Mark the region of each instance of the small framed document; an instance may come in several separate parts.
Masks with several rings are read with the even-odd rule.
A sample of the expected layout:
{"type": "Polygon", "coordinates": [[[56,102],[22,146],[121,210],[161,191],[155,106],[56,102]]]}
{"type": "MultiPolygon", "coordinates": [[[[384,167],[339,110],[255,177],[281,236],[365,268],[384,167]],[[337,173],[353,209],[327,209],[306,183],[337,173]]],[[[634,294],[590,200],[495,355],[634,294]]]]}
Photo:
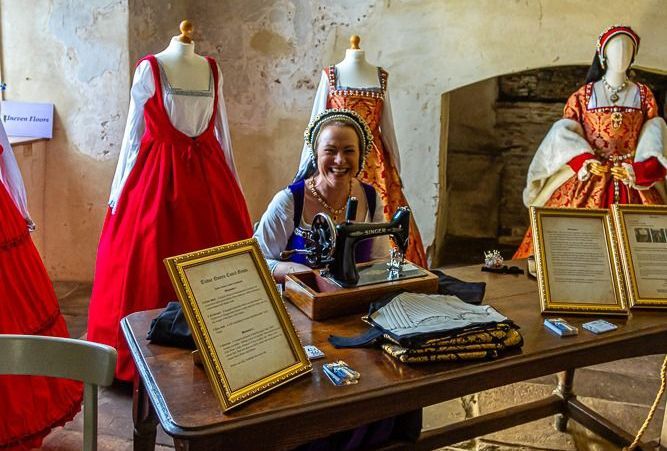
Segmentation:
{"type": "Polygon", "coordinates": [[[312,368],[279,295],[264,258],[255,239],[250,239],[165,259],[166,265],[213,389],[225,411],[309,372],[312,368]]]}
{"type": "Polygon", "coordinates": [[[530,207],[530,212],[534,243],[538,285],[542,309],[542,313],[605,314],[628,315],[619,253],[613,225],[609,210],[530,207]]]}
{"type": "Polygon", "coordinates": [[[667,206],[619,205],[612,205],[612,212],[619,240],[619,244],[628,291],[628,296],[631,307],[667,308],[667,206]]]}

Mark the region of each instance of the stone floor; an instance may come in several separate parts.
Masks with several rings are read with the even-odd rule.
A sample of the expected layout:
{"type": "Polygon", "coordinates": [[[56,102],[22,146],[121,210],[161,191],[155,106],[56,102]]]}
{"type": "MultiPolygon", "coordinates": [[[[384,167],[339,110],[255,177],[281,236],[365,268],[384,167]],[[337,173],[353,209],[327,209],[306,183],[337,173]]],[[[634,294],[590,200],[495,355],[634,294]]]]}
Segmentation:
{"type": "MultiPolygon", "coordinates": [[[[662,356],[649,356],[600,365],[578,371],[575,381],[575,391],[583,401],[630,431],[636,431],[641,425],[659,385],[659,373],[662,356]]],[[[592,434],[571,420],[566,433],[557,432],[552,426],[552,418],[547,418],[444,449],[451,450],[473,450],[496,451],[525,450],[615,450],[619,449],[592,434]]],[[[477,415],[488,413],[521,402],[527,402],[551,394],[556,376],[550,376],[497,389],[435,405],[425,409],[424,428],[432,428],[477,415]]],[[[130,385],[115,385],[101,391],[99,398],[99,450],[104,451],[132,450],[131,389],[130,385]]],[[[80,337],[85,334],[91,285],[61,282],[54,284],[71,336],[80,337]]],[[[46,439],[42,449],[53,451],[80,450],[82,441],[82,417],[80,413],[72,422],[53,431],[46,439]]],[[[664,402],[645,435],[646,440],[658,440],[664,414],[664,402]]],[[[173,449],[173,442],[161,429],[158,434],[156,449],[160,451],[173,449]]]]}

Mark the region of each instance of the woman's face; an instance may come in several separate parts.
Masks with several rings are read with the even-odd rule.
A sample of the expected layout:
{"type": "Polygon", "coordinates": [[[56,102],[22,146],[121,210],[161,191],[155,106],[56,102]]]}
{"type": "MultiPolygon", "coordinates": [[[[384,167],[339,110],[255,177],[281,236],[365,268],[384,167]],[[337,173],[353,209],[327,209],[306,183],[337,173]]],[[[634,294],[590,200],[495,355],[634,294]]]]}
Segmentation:
{"type": "Polygon", "coordinates": [[[325,127],[320,133],[317,144],[317,167],[320,175],[329,186],[336,187],[341,186],[348,187],[351,179],[355,177],[359,170],[360,157],[359,138],[356,132],[352,127],[332,124],[325,127]]]}

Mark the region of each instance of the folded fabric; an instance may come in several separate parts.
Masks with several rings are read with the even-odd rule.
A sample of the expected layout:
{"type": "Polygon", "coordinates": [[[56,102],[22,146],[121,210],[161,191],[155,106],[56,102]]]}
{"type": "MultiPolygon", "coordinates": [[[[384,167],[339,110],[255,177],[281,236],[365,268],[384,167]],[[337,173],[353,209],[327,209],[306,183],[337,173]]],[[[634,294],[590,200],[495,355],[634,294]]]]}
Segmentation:
{"type": "Polygon", "coordinates": [[[364,347],[383,341],[389,341],[406,348],[416,348],[436,340],[444,340],[495,329],[501,324],[517,328],[513,322],[488,305],[477,306],[465,303],[453,296],[420,294],[414,293],[399,293],[388,298],[371,304],[368,316],[363,319],[372,327],[361,335],[354,337],[330,336],[329,340],[335,347],[364,347]]]}
{"type": "Polygon", "coordinates": [[[170,301],[167,306],[151,323],[147,338],[151,343],[190,349],[196,349],[192,335],[179,303],[175,301],[170,301]]]}
{"type": "Polygon", "coordinates": [[[468,282],[462,281],[454,277],[450,276],[439,270],[429,270],[434,274],[438,276],[438,282],[439,286],[438,293],[445,295],[452,295],[457,297],[463,301],[468,303],[480,305],[484,297],[486,284],[485,282],[468,282]]]}
{"type": "Polygon", "coordinates": [[[369,313],[367,320],[370,324],[380,329],[399,344],[410,347],[413,342],[421,342],[434,337],[449,337],[454,336],[464,331],[484,327],[494,327],[499,323],[510,321],[490,305],[477,306],[465,303],[454,296],[413,293],[404,292],[397,295],[382,307],[369,313]]]}
{"type": "Polygon", "coordinates": [[[432,340],[419,347],[407,348],[394,343],[382,343],[382,348],[386,353],[404,363],[421,363],[437,361],[475,360],[495,358],[503,351],[522,346],[523,340],[515,326],[502,323],[495,328],[486,331],[465,333],[460,336],[441,340],[432,340]]]}

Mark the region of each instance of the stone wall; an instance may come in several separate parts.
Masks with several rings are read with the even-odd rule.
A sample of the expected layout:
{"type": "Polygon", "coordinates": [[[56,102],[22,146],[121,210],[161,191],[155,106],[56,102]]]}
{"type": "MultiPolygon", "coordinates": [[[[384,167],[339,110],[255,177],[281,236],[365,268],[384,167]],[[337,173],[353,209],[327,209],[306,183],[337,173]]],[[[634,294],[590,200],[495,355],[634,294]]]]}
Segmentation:
{"type": "Polygon", "coordinates": [[[442,146],[444,93],[483,80],[528,69],[590,62],[597,33],[620,18],[634,26],[643,39],[637,65],[666,71],[667,11],[660,0],[610,0],[603,5],[557,0],[500,2],[456,0],[314,2],[306,0],[197,0],[84,0],[20,2],[1,0],[3,71],[8,86],[7,99],[49,101],[56,103],[56,136],[47,146],[45,262],[53,279],[92,280],[96,247],[123,132],[133,65],[137,57],[164,49],[183,18],[191,19],[197,29],[197,51],[214,56],[222,63],[234,152],[251,213],[256,220],[275,191],[285,185],[294,174],[301,145],[301,134],[307,122],[321,67],[342,60],[350,34],[359,34],[368,61],[385,67],[390,73],[389,83],[406,192],[427,245],[435,240],[437,222],[445,217],[446,142],[442,146]]]}
{"type": "Polygon", "coordinates": [[[121,0],[18,1],[2,0],[0,6],[2,21],[2,59],[3,81],[7,83],[6,99],[55,103],[55,118],[54,137],[46,144],[46,179],[44,197],[44,220],[38,225],[42,234],[42,255],[51,277],[66,280],[92,280],[98,238],[105,212],[105,206],[122,137],[128,102],[127,3],[121,0]]]}

